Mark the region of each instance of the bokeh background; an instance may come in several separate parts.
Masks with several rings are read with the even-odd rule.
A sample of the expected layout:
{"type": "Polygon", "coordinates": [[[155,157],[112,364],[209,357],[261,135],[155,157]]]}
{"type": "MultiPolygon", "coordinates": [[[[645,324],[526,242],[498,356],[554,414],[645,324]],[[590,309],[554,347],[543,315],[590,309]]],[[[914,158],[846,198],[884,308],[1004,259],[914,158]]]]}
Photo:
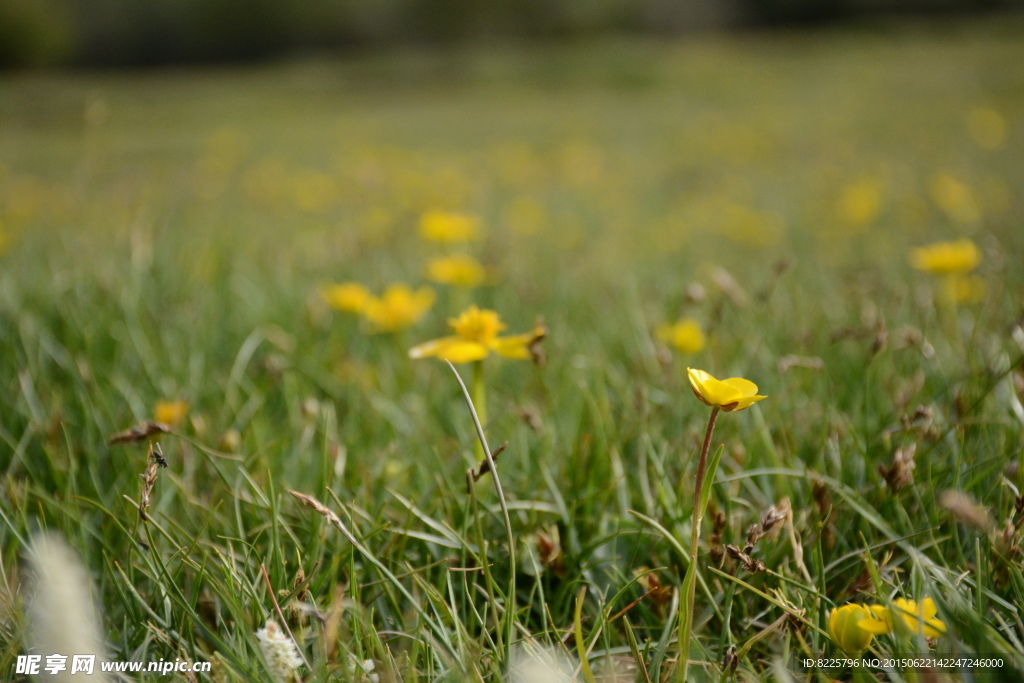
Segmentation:
{"type": "Polygon", "coordinates": [[[772,26],[809,25],[821,26],[852,21],[882,25],[895,19],[995,14],[1023,8],[1021,0],[740,0],[560,0],[548,3],[537,0],[385,0],[377,3],[360,0],[247,0],[6,0],[0,6],[0,65],[140,65],[264,58],[284,53],[328,49],[351,49],[408,44],[434,44],[501,39],[558,39],[588,37],[607,33],[665,36],[772,26]]]}
{"type": "MultiPolygon", "coordinates": [[[[17,576],[32,533],[50,527],[67,538],[94,578],[112,658],[216,661],[219,680],[266,680],[257,640],[283,587],[291,626],[312,663],[306,681],[369,681],[350,664],[370,660],[388,680],[436,680],[456,662],[499,681],[511,659],[476,606],[512,615],[525,640],[562,648],[581,584],[596,661],[645,661],[656,681],[675,666],[672,594],[639,577],[678,587],[696,467],[707,411],[691,394],[686,367],[753,380],[768,399],[722,419],[715,438],[725,445],[706,525],[723,566],[757,587],[756,593],[709,572],[698,600],[695,652],[714,676],[736,650],[743,681],[768,680],[770,659],[837,652],[826,630],[829,611],[845,602],[933,598],[949,631],[937,652],[999,653],[1024,672],[1024,405],[1024,229],[1024,21],[1017,2],[764,2],[383,0],[374,2],[179,0],[0,0],[0,228],[0,679],[13,667],[29,628],[17,576]],[[489,479],[471,497],[464,474],[477,465],[472,424],[449,370],[437,359],[410,359],[410,348],[452,332],[447,322],[474,304],[497,311],[511,335],[546,326],[545,365],[493,357],[479,370],[493,443],[510,442],[499,464],[515,533],[507,536],[489,479]],[[167,460],[142,523],[139,473],[150,467],[145,444],[112,444],[109,437],[151,418],[169,425],[160,442],[167,460]],[[791,528],[750,551],[774,573],[750,572],[721,554],[776,505],[792,510],[791,528]],[[315,495],[342,515],[366,547],[358,551],[284,491],[315,495]],[[431,630],[463,643],[454,654],[397,635],[431,630]],[[611,617],[628,606],[642,656],[611,617]],[[434,601],[438,619],[416,616],[408,590],[434,601]],[[438,276],[456,258],[481,275],[438,276]],[[326,631],[298,601],[336,616],[326,631]],[[365,302],[353,308],[339,293],[366,290],[365,302]],[[428,230],[440,215],[457,240],[428,230]],[[935,242],[940,257],[921,261],[919,249],[935,242]]],[[[976,681],[1009,680],[1010,668],[977,673],[976,681]]],[[[898,641],[878,639],[880,652],[903,652],[898,641]]]]}

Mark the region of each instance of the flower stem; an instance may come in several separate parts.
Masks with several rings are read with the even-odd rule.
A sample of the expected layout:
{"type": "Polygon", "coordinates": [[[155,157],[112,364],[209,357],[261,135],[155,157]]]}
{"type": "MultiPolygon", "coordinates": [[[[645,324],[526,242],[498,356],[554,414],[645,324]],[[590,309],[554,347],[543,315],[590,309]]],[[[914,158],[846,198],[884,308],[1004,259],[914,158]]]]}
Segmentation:
{"type": "MultiPolygon", "coordinates": [[[[474,406],[475,401],[453,364],[446,359],[446,363],[455,376],[467,403],[477,432],[481,452],[488,465],[495,487],[505,527],[509,550],[509,585],[503,618],[505,641],[505,664],[511,661],[511,650],[515,628],[515,619],[518,613],[516,605],[516,557],[515,546],[516,540],[513,532],[506,498],[498,475],[498,471],[486,439],[481,411],[474,406]]],[[[484,399],[483,384],[482,363],[478,361],[474,368],[474,393],[478,393],[481,399],[484,399]]],[[[482,543],[484,555],[483,560],[487,561],[485,544],[482,543]]]]}
{"type": "MultiPolygon", "coordinates": [[[[486,428],[488,422],[487,417],[486,390],[484,376],[483,359],[473,362],[472,393],[472,398],[480,423],[486,428]]],[[[482,462],[486,459],[480,442],[476,441],[475,455],[478,463],[482,462]]]]}
{"type": "Polygon", "coordinates": [[[683,581],[686,592],[684,606],[680,614],[679,656],[680,660],[677,665],[677,680],[684,683],[687,679],[688,663],[694,611],[697,562],[698,557],[700,529],[703,513],[701,502],[703,484],[711,441],[720,408],[716,406],[712,409],[698,463],[691,527],[690,562],[687,572],[687,579],[683,581]]]}

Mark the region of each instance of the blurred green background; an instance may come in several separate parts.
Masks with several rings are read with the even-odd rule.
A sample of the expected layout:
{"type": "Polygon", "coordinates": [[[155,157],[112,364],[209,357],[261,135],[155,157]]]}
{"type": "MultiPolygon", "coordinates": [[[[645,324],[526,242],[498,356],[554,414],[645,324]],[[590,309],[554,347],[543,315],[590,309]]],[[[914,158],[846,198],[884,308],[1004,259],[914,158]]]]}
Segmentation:
{"type": "Polygon", "coordinates": [[[508,40],[578,38],[610,33],[662,35],[792,24],[823,24],[854,21],[877,23],[905,16],[938,16],[1018,11],[1024,8],[1024,0],[687,0],[496,0],[488,3],[475,0],[295,0],[287,3],[269,0],[3,0],[0,4],[0,67],[51,65],[124,66],[228,61],[271,57],[289,53],[399,45],[508,40]]]}

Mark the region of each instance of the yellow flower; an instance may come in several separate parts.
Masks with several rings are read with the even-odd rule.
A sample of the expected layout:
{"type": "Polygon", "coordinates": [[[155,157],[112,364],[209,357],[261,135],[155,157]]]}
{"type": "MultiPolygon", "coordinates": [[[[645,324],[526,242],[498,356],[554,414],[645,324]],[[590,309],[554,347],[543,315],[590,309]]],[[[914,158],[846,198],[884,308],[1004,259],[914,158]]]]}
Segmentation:
{"type": "Polygon", "coordinates": [[[171,426],[175,426],[181,423],[188,411],[189,405],[187,401],[183,400],[170,401],[164,400],[158,400],[154,407],[154,417],[157,422],[163,423],[171,426]]]}
{"type": "Polygon", "coordinates": [[[421,217],[419,223],[419,230],[422,237],[430,241],[446,243],[473,241],[479,238],[479,223],[477,218],[469,215],[453,212],[434,210],[424,213],[421,217]]]}
{"type": "Polygon", "coordinates": [[[977,225],[982,217],[981,208],[974,192],[967,184],[947,173],[942,173],[933,177],[929,184],[929,190],[933,202],[955,222],[965,225],[977,225]]]}
{"type": "Polygon", "coordinates": [[[930,273],[946,275],[967,273],[974,269],[981,261],[981,253],[979,249],[971,240],[965,238],[956,241],[936,243],[910,250],[910,263],[916,269],[930,273]]]}
{"type": "Polygon", "coordinates": [[[471,305],[456,318],[449,319],[449,324],[457,334],[427,342],[413,347],[409,352],[410,358],[436,357],[446,359],[454,363],[464,363],[483,359],[493,352],[508,358],[525,360],[533,358],[534,354],[531,348],[546,336],[546,329],[542,326],[537,326],[532,332],[504,337],[498,335],[506,326],[495,311],[479,308],[475,305],[471,305]]]}
{"type": "Polygon", "coordinates": [[[321,290],[321,294],[325,301],[333,308],[340,311],[355,313],[363,312],[372,296],[366,287],[359,283],[353,282],[325,285],[321,290]]]}
{"type": "Polygon", "coordinates": [[[362,312],[376,332],[394,332],[411,326],[420,321],[434,303],[435,297],[434,291],[426,286],[414,291],[404,283],[397,283],[388,286],[380,297],[369,297],[362,312]]]}
{"type": "Polygon", "coordinates": [[[878,635],[892,632],[894,628],[894,614],[902,619],[902,623],[908,631],[930,638],[938,637],[946,632],[946,626],[942,621],[936,618],[937,610],[933,599],[925,598],[919,605],[916,601],[898,598],[893,601],[891,608],[880,605],[872,605],[870,609],[871,615],[858,623],[859,627],[873,634],[878,635]]]}
{"type": "Polygon", "coordinates": [[[427,265],[427,277],[431,280],[440,284],[459,286],[470,288],[478,286],[484,281],[486,274],[484,267],[471,256],[464,254],[457,254],[450,256],[433,259],[427,265]]]}
{"type": "Polygon", "coordinates": [[[666,323],[659,326],[656,331],[656,335],[660,341],[673,346],[682,353],[693,354],[700,352],[705,347],[705,336],[698,322],[690,318],[685,318],[671,324],[666,323]]]}
{"type": "Polygon", "coordinates": [[[864,628],[859,624],[866,620],[873,620],[870,611],[864,606],[850,603],[831,611],[828,618],[828,631],[830,636],[836,644],[845,651],[851,653],[858,653],[866,649],[870,644],[873,638],[873,632],[864,628]]]}
{"type": "Polygon", "coordinates": [[[761,400],[767,396],[757,395],[757,385],[750,381],[742,378],[730,378],[723,380],[718,380],[703,370],[688,368],[688,375],[692,390],[699,400],[710,406],[716,406],[727,412],[731,412],[746,409],[755,402],[761,400]]]}

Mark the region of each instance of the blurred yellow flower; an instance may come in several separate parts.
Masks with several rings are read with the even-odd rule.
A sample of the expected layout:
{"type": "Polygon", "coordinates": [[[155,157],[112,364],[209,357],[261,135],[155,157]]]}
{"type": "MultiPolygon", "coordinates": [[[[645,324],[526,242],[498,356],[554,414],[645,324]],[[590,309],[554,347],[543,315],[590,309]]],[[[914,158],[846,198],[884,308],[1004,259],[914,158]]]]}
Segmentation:
{"type": "Polygon", "coordinates": [[[742,378],[730,378],[723,380],[718,380],[703,370],[687,368],[691,388],[698,399],[710,406],[716,406],[727,412],[731,412],[746,409],[755,402],[762,400],[767,396],[757,395],[757,385],[750,381],[742,378]]]}
{"type": "Polygon", "coordinates": [[[860,626],[861,621],[874,620],[869,610],[865,606],[850,603],[831,611],[828,618],[828,633],[833,640],[840,648],[849,653],[858,653],[866,649],[870,644],[873,638],[873,632],[860,626]]]}
{"type": "Polygon", "coordinates": [[[949,242],[942,242],[912,249],[910,255],[910,263],[916,269],[935,274],[947,275],[968,273],[976,267],[981,261],[981,250],[970,240],[965,238],[949,242]]]}
{"type": "Polygon", "coordinates": [[[940,173],[933,177],[929,184],[929,191],[933,202],[955,222],[965,225],[977,225],[981,219],[981,207],[973,191],[967,184],[947,173],[940,173]]]}
{"type": "Polygon", "coordinates": [[[877,178],[869,177],[864,177],[848,185],[843,191],[837,207],[837,213],[842,221],[852,226],[861,227],[871,224],[877,219],[880,213],[882,204],[882,184],[877,178]]]}
{"type": "Polygon", "coordinates": [[[437,258],[430,261],[427,267],[427,277],[431,280],[440,284],[450,285],[471,288],[480,285],[486,277],[486,272],[484,268],[476,259],[466,254],[456,254],[450,256],[437,258]]]}
{"type": "Polygon", "coordinates": [[[683,318],[674,323],[664,323],[656,328],[656,335],[659,340],[674,347],[682,353],[693,354],[700,352],[705,346],[705,336],[699,323],[691,318],[683,318]]]}
{"type": "Polygon", "coordinates": [[[154,407],[154,419],[158,422],[172,426],[177,426],[183,421],[189,409],[189,405],[187,401],[183,400],[167,401],[169,400],[158,400],[154,407]]]}
{"type": "Polygon", "coordinates": [[[356,282],[345,282],[345,283],[325,285],[321,290],[321,294],[325,301],[334,309],[345,312],[362,313],[365,309],[372,296],[366,287],[356,282]]]}
{"type": "Polygon", "coordinates": [[[876,604],[870,607],[871,616],[859,622],[859,627],[875,635],[890,633],[896,628],[905,628],[912,633],[930,638],[938,637],[946,632],[946,627],[943,621],[936,618],[937,608],[932,598],[925,598],[919,605],[916,601],[898,598],[893,601],[891,608],[876,604]],[[901,618],[902,625],[897,627],[894,623],[894,615],[901,618]]]}
{"type": "Polygon", "coordinates": [[[435,292],[427,286],[414,291],[407,284],[397,283],[388,286],[380,297],[370,297],[366,302],[362,313],[369,322],[375,332],[394,332],[412,326],[421,320],[434,303],[435,292]]]}
{"type": "Polygon", "coordinates": [[[419,223],[419,231],[421,236],[430,241],[445,243],[450,243],[472,241],[479,238],[479,222],[476,217],[460,213],[434,210],[424,213],[421,217],[419,223]]]}
{"type": "Polygon", "coordinates": [[[454,335],[430,341],[413,347],[409,352],[410,358],[436,357],[446,359],[454,363],[464,363],[483,359],[493,352],[508,358],[525,360],[533,357],[532,347],[546,336],[546,329],[542,326],[538,326],[528,333],[504,337],[498,335],[506,326],[495,311],[479,308],[475,305],[471,305],[456,318],[449,319],[448,324],[456,331],[454,335]]]}

